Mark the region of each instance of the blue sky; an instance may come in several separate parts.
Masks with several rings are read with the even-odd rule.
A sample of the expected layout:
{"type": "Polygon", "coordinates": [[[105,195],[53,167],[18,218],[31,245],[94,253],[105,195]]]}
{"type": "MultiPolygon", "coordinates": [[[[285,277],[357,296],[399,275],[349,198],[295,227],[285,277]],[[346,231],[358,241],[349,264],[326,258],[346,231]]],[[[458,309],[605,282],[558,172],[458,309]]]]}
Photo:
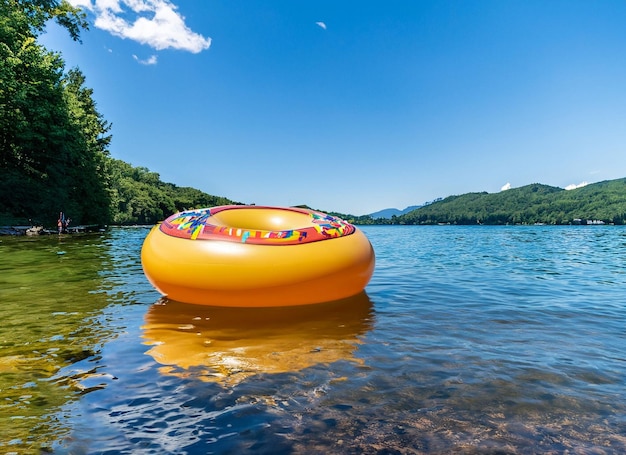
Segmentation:
{"type": "Polygon", "coordinates": [[[495,192],[536,182],[561,187],[626,177],[626,0],[577,1],[511,0],[402,1],[274,0],[262,1],[216,0],[70,0],[87,11],[91,30],[82,33],[83,44],[73,43],[65,31],[51,24],[41,40],[48,48],[62,53],[68,67],[78,66],[86,76],[100,112],[112,125],[111,156],[159,173],[163,180],[243,202],[264,205],[307,205],[323,210],[361,215],[389,207],[402,208],[450,195],[481,191],[495,192]]]}

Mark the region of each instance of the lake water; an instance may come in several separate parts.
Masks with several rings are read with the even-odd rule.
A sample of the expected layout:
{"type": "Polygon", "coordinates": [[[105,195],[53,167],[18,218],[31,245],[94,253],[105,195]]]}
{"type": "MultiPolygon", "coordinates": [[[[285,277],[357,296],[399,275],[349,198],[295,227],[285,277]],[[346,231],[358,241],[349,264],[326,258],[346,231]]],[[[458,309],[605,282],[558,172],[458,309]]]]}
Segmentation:
{"type": "Polygon", "coordinates": [[[626,228],[614,226],[419,227],[363,226],[377,254],[376,271],[365,293],[345,301],[290,309],[233,310],[182,304],[161,299],[142,274],[139,253],[147,228],[117,228],[101,235],[0,239],[0,453],[109,454],[240,454],[392,454],[453,453],[476,454],[609,454],[626,452],[626,228]]]}

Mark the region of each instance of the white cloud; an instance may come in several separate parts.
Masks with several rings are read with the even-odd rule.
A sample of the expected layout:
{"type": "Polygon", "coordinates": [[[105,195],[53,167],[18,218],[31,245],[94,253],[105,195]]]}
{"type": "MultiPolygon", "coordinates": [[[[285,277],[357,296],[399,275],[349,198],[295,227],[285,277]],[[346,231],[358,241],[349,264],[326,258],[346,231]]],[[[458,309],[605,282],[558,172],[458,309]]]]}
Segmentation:
{"type": "Polygon", "coordinates": [[[91,10],[92,8],[91,0],[70,0],[70,2],[74,7],[78,7],[87,9],[91,10]]]}
{"type": "Polygon", "coordinates": [[[567,190],[571,190],[583,187],[588,185],[589,183],[585,181],[578,184],[571,184],[565,187],[564,189],[567,190]]]}
{"type": "Polygon", "coordinates": [[[197,53],[209,48],[211,44],[211,38],[206,38],[187,27],[183,17],[177,11],[177,6],[167,0],[70,0],[71,4],[91,11],[95,16],[94,25],[99,28],[123,39],[127,38],[149,46],[157,50],[170,49],[176,49],[197,53]]]}
{"type": "Polygon", "coordinates": [[[511,189],[511,184],[507,182],[506,184],[501,187],[500,191],[505,191],[511,189]]]}
{"type": "Polygon", "coordinates": [[[317,24],[315,25],[317,25],[323,29],[326,30],[327,28],[326,24],[323,22],[319,21],[315,23],[317,24]]]}
{"type": "Polygon", "coordinates": [[[133,54],[133,58],[139,63],[143,65],[156,65],[157,63],[157,56],[153,55],[148,58],[144,60],[140,59],[138,56],[133,54]]]}

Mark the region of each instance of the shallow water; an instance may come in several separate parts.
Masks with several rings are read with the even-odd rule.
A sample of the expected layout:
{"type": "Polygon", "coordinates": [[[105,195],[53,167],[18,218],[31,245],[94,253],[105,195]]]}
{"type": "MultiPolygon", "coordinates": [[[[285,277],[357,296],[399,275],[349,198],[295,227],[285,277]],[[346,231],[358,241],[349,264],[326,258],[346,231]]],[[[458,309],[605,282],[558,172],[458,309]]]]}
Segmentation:
{"type": "Polygon", "coordinates": [[[36,238],[0,238],[0,451],[7,453],[246,453],[513,453],[626,453],[626,228],[610,226],[425,227],[363,226],[378,255],[375,273],[365,293],[345,301],[285,310],[234,310],[188,305],[162,299],[143,277],[138,253],[147,229],[115,229],[103,235],[36,238]]]}

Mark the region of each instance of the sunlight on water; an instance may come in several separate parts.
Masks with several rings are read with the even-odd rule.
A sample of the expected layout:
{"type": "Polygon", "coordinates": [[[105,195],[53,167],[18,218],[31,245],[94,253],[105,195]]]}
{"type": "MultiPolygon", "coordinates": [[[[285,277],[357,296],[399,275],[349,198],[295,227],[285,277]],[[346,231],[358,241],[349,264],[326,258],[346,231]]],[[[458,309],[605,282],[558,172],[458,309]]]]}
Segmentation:
{"type": "Polygon", "coordinates": [[[143,277],[139,255],[146,228],[115,229],[103,235],[72,237],[0,238],[0,293],[2,324],[0,328],[0,450],[18,453],[243,453],[512,453],[624,453],[626,446],[626,230],[621,227],[444,227],[373,226],[364,228],[377,253],[377,268],[365,294],[343,301],[302,308],[239,310],[189,305],[161,298],[143,277]]]}
{"type": "Polygon", "coordinates": [[[51,409],[62,404],[73,395],[72,389],[75,385],[71,379],[54,377],[59,369],[74,362],[97,355],[94,348],[103,337],[92,323],[92,318],[97,310],[107,305],[107,299],[91,291],[98,288],[100,270],[107,266],[106,253],[99,238],[78,242],[64,236],[55,237],[40,239],[24,239],[0,238],[0,295],[2,322],[0,331],[0,434],[17,434],[9,440],[17,448],[28,445],[27,441],[41,441],[41,435],[31,434],[31,429],[40,429],[42,435],[55,426],[54,419],[45,418],[51,409]]]}

